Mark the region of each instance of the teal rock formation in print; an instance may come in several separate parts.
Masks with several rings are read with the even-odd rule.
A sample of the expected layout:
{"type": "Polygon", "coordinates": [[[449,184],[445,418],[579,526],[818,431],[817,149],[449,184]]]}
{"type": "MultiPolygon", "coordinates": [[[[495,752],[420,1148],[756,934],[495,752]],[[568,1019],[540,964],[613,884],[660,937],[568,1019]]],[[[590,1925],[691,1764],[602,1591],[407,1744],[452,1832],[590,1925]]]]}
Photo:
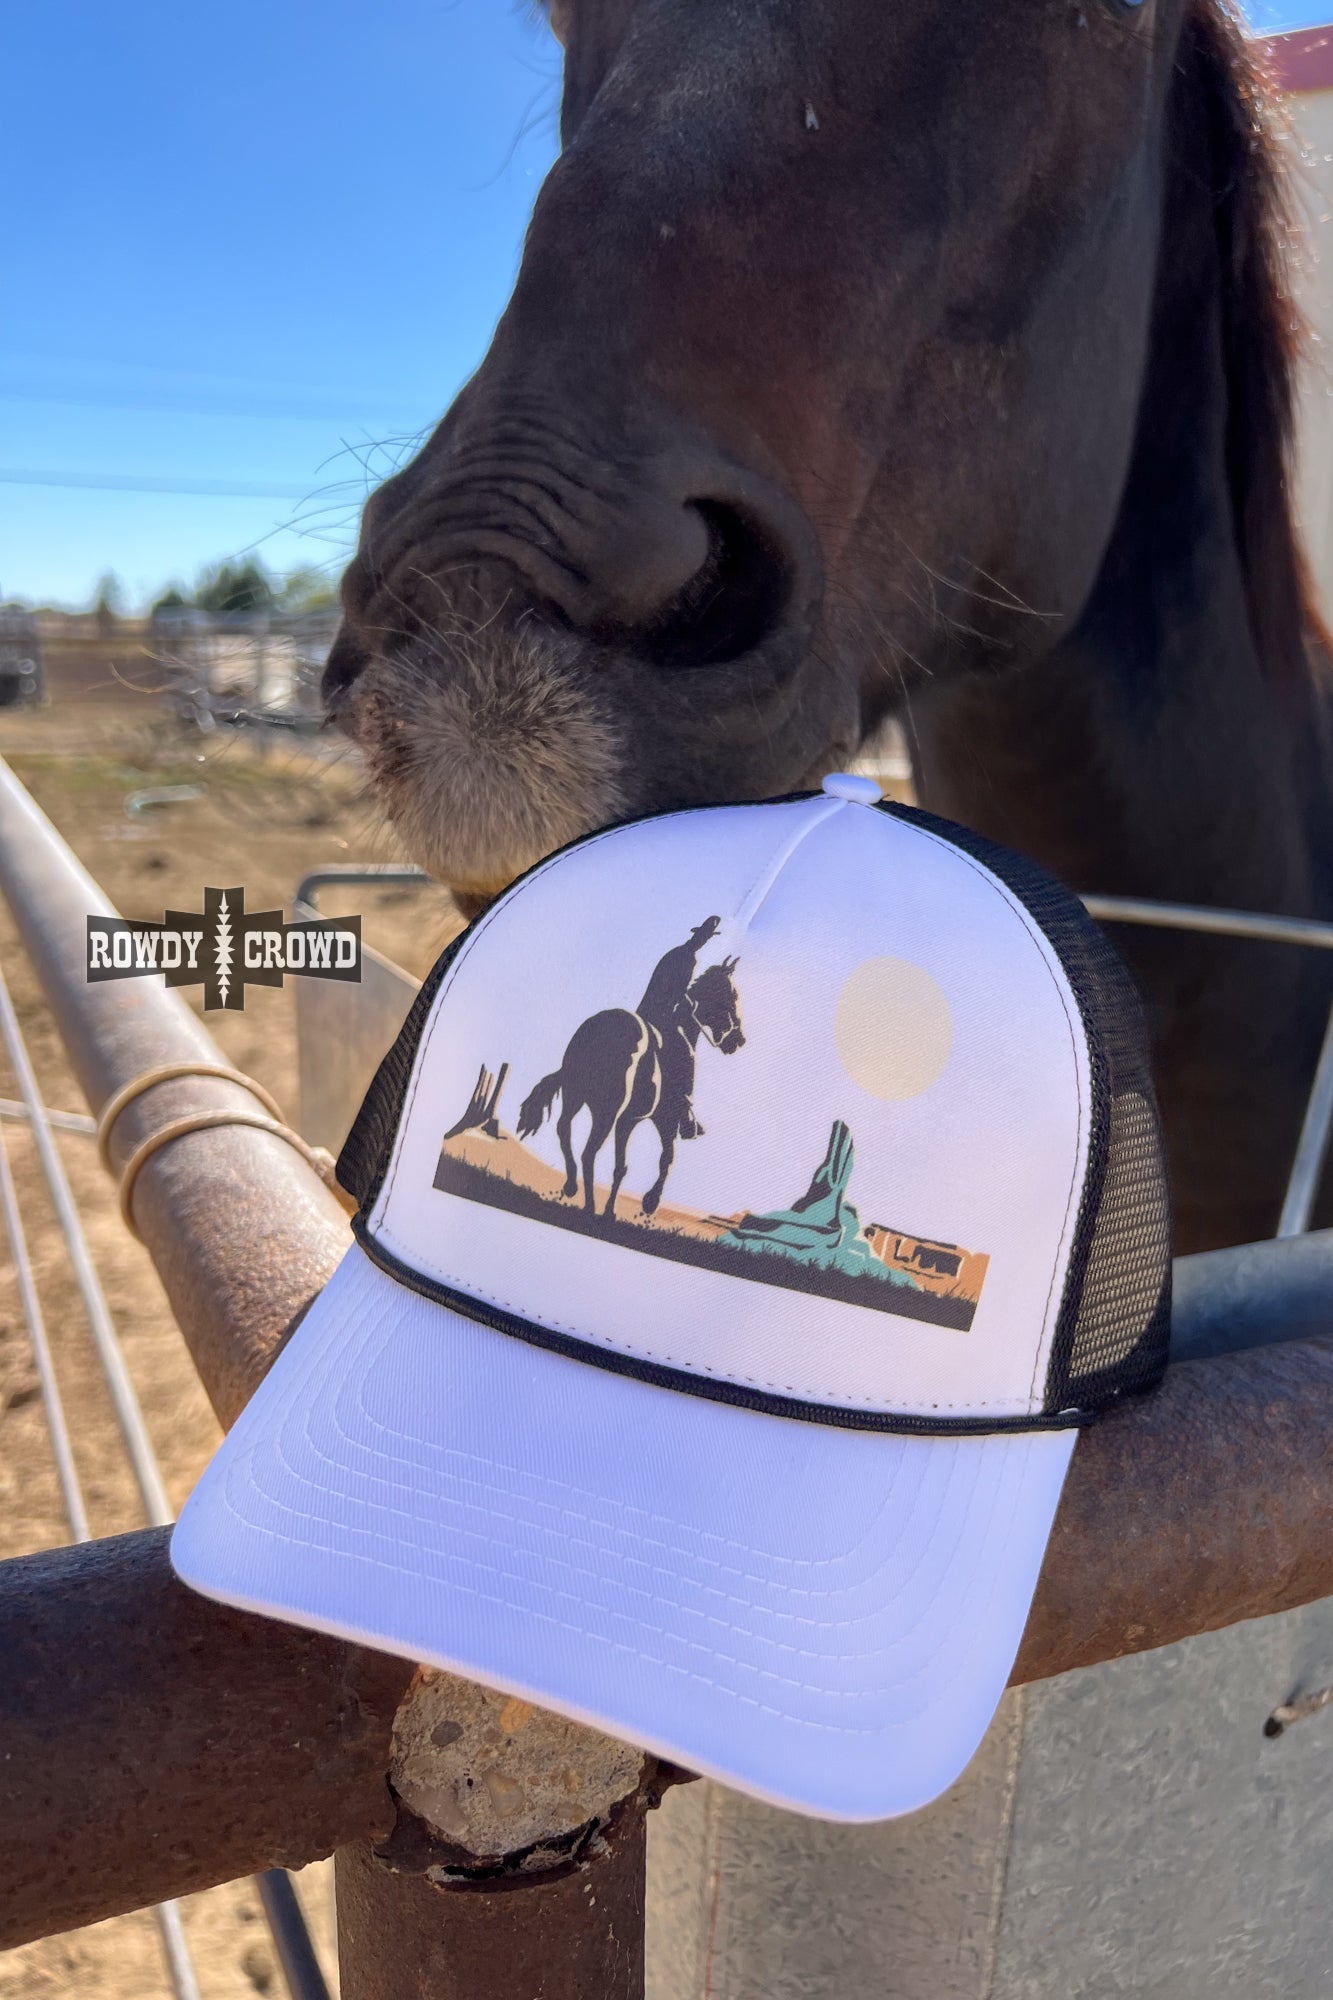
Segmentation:
{"type": "Polygon", "coordinates": [[[816,1171],[806,1193],[792,1207],[760,1215],[747,1214],[718,1240],[749,1250],[779,1255],[816,1268],[839,1271],[854,1277],[870,1277],[917,1292],[921,1289],[907,1273],[887,1267],[865,1239],[858,1210],[846,1197],[854,1165],[854,1146],[849,1127],[840,1119],[834,1122],[824,1160],[816,1171]]]}

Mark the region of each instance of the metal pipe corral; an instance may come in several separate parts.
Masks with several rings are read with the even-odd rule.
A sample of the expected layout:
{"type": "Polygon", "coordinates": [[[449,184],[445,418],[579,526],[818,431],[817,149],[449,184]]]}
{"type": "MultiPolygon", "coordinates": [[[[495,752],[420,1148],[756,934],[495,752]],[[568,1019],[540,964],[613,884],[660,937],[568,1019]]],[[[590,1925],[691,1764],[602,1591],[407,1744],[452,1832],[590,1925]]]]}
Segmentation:
{"type": "MultiPolygon", "coordinates": [[[[289,1145],[260,1131],[225,1128],[191,1134],[160,1150],[144,1167],[135,1190],[135,1217],[215,1410],[225,1425],[235,1420],[296,1316],[327,1280],[349,1241],[347,1220],[335,1199],[289,1145]]],[[[160,1064],[221,1061],[217,1046],[181,996],[148,979],[89,984],[86,974],[87,916],[117,914],[7,766],[0,760],[0,883],[89,1106],[96,1114],[118,1088],[160,1064]]],[[[116,1123],[111,1154],[117,1170],[142,1138],[185,1112],[234,1109],[254,1113],[256,1102],[244,1088],[217,1078],[192,1077],[161,1084],[130,1105],[116,1123]]]]}
{"type": "MultiPolygon", "coordinates": [[[[46,1736],[43,1753],[25,1727],[9,1734],[0,1787],[37,1778],[50,1794],[53,1755],[76,1783],[51,1815],[53,1844],[45,1855],[27,1845],[33,1826],[31,1798],[0,1799],[0,1845],[14,1825],[24,1826],[24,1856],[16,1877],[30,1893],[8,1897],[9,1921],[24,1909],[44,1933],[89,1919],[87,1855],[68,1846],[72,1826],[106,1843],[107,1869],[91,1868],[119,1909],[162,1899],[143,1879],[149,1856],[171,1874],[204,1868],[213,1882],[265,1869],[228,1851],[218,1804],[246,1771],[245,1800],[235,1800],[231,1825],[259,1833],[251,1813],[268,1800],[272,1850],[328,1786],[328,1728],[341,1729],[347,1686],[321,1715],[312,1686],[286,1708],[287,1740],[298,1753],[285,1761],[257,1731],[259,1763],[288,1772],[280,1790],[250,1761],[225,1754],[195,1698],[205,1684],[214,1703],[227,1691],[212,1675],[213,1654],[194,1647],[169,1670],[155,1617],[129,1588],[103,1603],[83,1649],[99,1691],[84,1681],[79,1699],[89,1711],[103,1703],[123,1719],[122,1763],[114,1762],[104,1733],[87,1749],[117,1790],[98,1821],[87,1820],[85,1762],[73,1752],[71,1727],[46,1736]],[[190,1797],[204,1808],[197,1853],[181,1837],[190,1797]],[[152,1767],[156,1782],[130,1787],[127,1772],[152,1767]],[[109,1883],[134,1880],[127,1903],[109,1883]]],[[[135,1184],[134,1218],[220,1420],[228,1425],[244,1406],[292,1325],[327,1280],[350,1240],[344,1212],[304,1159],[282,1139],[251,1128],[223,1127],[184,1134],[151,1156],[135,1184]]],[[[7,766],[0,762],[0,882],[90,1107],[95,1113],[124,1085],[165,1064],[220,1062],[217,1046],[180,996],[149,980],[89,984],[86,971],[87,918],[117,914],[7,766]]],[[[416,1936],[426,1956],[405,1970],[421,1993],[440,1991],[461,1903],[425,1878],[444,1850],[430,1823],[399,1804],[395,1822],[408,1832],[393,1870],[365,1852],[355,1866],[363,1922],[374,1882],[395,1910],[414,1894],[421,1901],[416,1936]]],[[[111,1163],[117,1171],[145,1138],[188,1112],[255,1109],[245,1086],[216,1077],[193,1076],[160,1083],[126,1106],[111,1135],[111,1163]]],[[[579,1853],[588,1947],[625,1913],[591,1891],[625,1862],[622,1847],[590,1838],[579,1853]]],[[[10,1681],[26,1690],[22,1713],[40,1731],[51,1729],[43,1689],[69,1712],[68,1632],[32,1676],[10,1681]]],[[[506,1776],[516,1797],[539,1795],[546,1732],[569,1736],[568,1725],[535,1712],[533,1727],[514,1737],[506,1776]]],[[[252,1692],[264,1686],[268,1647],[290,1645],[290,1633],[270,1622],[243,1619],[252,1692]]],[[[507,1968],[477,1964],[475,1986],[450,1976],[449,1993],[507,2000],[507,1968]]],[[[576,1731],[565,1762],[594,1770],[605,1761],[605,1739],[576,1731]]],[[[556,1848],[568,1833],[569,1798],[551,1799],[549,1833],[556,1848]]],[[[552,2000],[580,1993],[557,1965],[546,1984],[552,2000]]],[[[56,1623],[64,1617],[65,1585],[47,1570],[56,1623]]],[[[643,1842],[642,1813],[620,1814],[626,1840],[643,1842]]],[[[402,1696],[410,1670],[389,1661],[387,1684],[402,1696]]],[[[23,1629],[40,1650],[45,1624],[24,1612],[23,1629]]],[[[342,1983],[346,2000],[359,2000],[366,1971],[342,1983]]],[[[605,2000],[635,2000],[633,1984],[605,1988],[605,2000]]],[[[460,1857],[503,1871],[505,1853],[460,1857]]],[[[185,1631],[199,1604],[178,1591],[185,1631]]],[[[379,1765],[379,1803],[388,1800],[387,1755],[379,1765]]],[[[633,1796],[642,1767],[636,1758],[622,1789],[633,1796]]],[[[416,1692],[409,1690],[397,1719],[403,1727],[416,1692]]],[[[351,1826],[341,1839],[365,1838],[362,1826],[351,1826]]]]}
{"type": "Polygon", "coordinates": [[[298,1867],[346,1842],[384,1838],[395,1820],[387,1782],[393,1720],[413,1668],[293,1626],[255,1619],[203,1599],[178,1584],[167,1559],[168,1530],[147,1529],[0,1563],[0,1880],[0,1948],[160,1901],[167,1881],[179,1896],[276,1866],[298,1867]]]}
{"type": "MultiPolygon", "coordinates": [[[[571,1996],[571,2000],[608,2000],[608,1996],[643,1996],[645,1980],[644,1924],[646,1856],[643,1798],[634,1796],[600,1838],[594,1879],[584,1865],[553,1872],[506,1892],[458,1891],[450,1894],[450,1951],[430,1992],[431,2000],[472,2000],[473,1995],[571,1996]]],[[[438,1926],[440,1896],[418,1877],[390,1876],[387,1894],[369,1850],[346,1849],[337,1858],[341,1977],[345,1988],[368,2000],[422,2000],[415,1969],[429,1952],[438,1926]]]]}

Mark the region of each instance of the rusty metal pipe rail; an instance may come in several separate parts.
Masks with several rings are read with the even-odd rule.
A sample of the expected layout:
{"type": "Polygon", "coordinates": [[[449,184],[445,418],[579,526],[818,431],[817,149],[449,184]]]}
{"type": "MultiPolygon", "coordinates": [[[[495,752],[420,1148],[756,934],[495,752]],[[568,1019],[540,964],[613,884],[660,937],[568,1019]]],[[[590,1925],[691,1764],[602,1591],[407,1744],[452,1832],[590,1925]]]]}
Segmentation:
{"type": "MultiPolygon", "coordinates": [[[[538,1990],[619,2000],[642,1992],[642,1943],[625,1950],[642,1906],[642,1815],[653,1777],[608,1820],[596,1860],[441,1892],[412,1871],[411,1847],[431,1834],[392,1798],[385,1782],[394,1732],[415,1699],[404,1664],[203,1602],[173,1582],[162,1535],[144,1534],[0,1566],[0,1877],[8,1886],[0,1943],[9,1943],[282,1861],[292,1866],[338,1847],[346,2000],[437,1994],[460,2000],[538,1990]],[[371,1842],[397,1857],[393,1876],[373,1859],[371,1842]],[[596,1867],[597,1929],[585,1867],[596,1867]]],[[[1333,1415],[1333,1281],[1319,1295],[1312,1259],[1333,1263],[1330,1239],[1310,1238],[1292,1327],[1306,1337],[1286,1342],[1281,1284],[1253,1246],[1185,1263],[1189,1360],[1174,1365],[1160,1394],[1119,1410],[1079,1441],[1014,1680],[1038,1679],[1333,1594],[1328,1478],[1333,1415]]],[[[257,1382],[289,1323],[323,1282],[346,1237],[341,1212],[290,1149],[255,1131],[211,1131],[169,1146],[145,1171],[135,1210],[215,1405],[227,1421],[257,1382]]],[[[88,988],[83,977],[84,915],[106,904],[13,778],[0,766],[0,876],[92,1106],[148,1065],[213,1046],[176,997],[138,982],[88,988]]],[[[197,1081],[158,1090],[126,1117],[117,1156],[177,1110],[242,1101],[230,1085],[197,1081]]]]}
{"type": "MultiPolygon", "coordinates": [[[[1086,911],[1101,923],[1120,923],[1333,950],[1333,922],[1205,906],[1088,894],[1082,898],[1086,911]]],[[[1333,1126],[1333,1013],[1330,1009],[1276,1231],[1277,1239],[1294,1240],[1307,1232],[1319,1189],[1333,1126]]]]}

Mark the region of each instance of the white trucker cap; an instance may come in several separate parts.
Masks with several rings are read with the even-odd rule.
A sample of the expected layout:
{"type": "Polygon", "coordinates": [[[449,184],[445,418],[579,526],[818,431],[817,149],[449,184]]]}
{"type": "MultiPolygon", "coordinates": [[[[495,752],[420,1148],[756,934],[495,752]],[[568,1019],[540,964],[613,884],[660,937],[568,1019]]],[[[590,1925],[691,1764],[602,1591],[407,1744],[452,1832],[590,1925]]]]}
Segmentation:
{"type": "Polygon", "coordinates": [[[1170,1232],[1161,1147],[1137,1002],[1121,963],[1074,898],[1031,864],[924,813],[883,805],[868,779],[839,775],[818,796],[660,814],[589,836],[531,870],[473,924],[435,966],[369,1093],[338,1165],[359,1206],[353,1246],[284,1349],[186,1505],[171,1548],[181,1578],[212,1597],[441,1667],[555,1710],[777,1805],[840,1820],[876,1820],[922,1807],[960,1775],[984,1735],[1014,1661],[1080,1423],[1162,1376],[1169,1334],[1170,1232]]]}

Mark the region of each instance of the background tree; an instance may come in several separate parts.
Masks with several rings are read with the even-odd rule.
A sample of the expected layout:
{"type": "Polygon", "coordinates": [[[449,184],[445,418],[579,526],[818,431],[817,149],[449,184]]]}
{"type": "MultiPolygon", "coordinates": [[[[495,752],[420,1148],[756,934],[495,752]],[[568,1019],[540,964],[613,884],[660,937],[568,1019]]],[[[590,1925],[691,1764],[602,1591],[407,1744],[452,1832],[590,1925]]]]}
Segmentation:
{"type": "Polygon", "coordinates": [[[204,571],[196,582],[194,601],[200,609],[215,613],[229,614],[272,610],[276,605],[276,595],[273,580],[264,565],[255,559],[237,563],[225,561],[204,571]]]}
{"type": "Polygon", "coordinates": [[[124,615],[125,597],[123,584],[115,571],[106,571],[99,579],[95,588],[93,608],[100,636],[110,637],[118,621],[124,615]]]}
{"type": "Polygon", "coordinates": [[[259,559],[231,559],[216,561],[201,570],[191,592],[175,579],[155,599],[151,608],[154,613],[196,608],[205,612],[219,614],[274,611],[295,615],[336,610],[338,603],[337,580],[316,566],[299,566],[277,579],[259,559]]]}
{"type": "Polygon", "coordinates": [[[325,572],[313,566],[295,568],[287,574],[281,586],[280,605],[284,611],[295,613],[317,612],[335,609],[338,603],[337,583],[325,572]]]}

